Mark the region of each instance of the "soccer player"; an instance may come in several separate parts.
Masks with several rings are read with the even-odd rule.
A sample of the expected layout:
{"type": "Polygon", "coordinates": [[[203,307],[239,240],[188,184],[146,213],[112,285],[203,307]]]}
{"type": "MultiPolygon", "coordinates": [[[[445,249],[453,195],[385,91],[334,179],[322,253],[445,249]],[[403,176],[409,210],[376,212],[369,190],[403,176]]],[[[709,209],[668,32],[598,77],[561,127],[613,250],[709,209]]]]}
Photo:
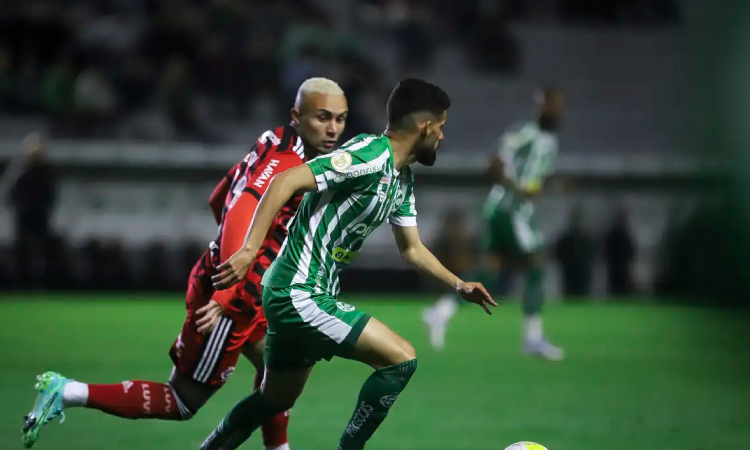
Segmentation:
{"type": "Polygon", "coordinates": [[[398,83],[387,104],[388,124],[383,135],[360,135],[347,142],[340,151],[320,157],[277,176],[262,199],[248,233],[246,245],[219,268],[222,272],[214,277],[216,288],[223,289],[241,280],[251,266],[277,211],[297,192],[307,192],[289,231],[289,236],[278,257],[263,277],[263,305],[269,324],[266,346],[265,377],[259,389],[236,405],[202,445],[203,450],[231,450],[237,448],[265,421],[292,406],[301,393],[315,363],[337,356],[367,364],[375,370],[362,387],[351,418],[343,433],[338,446],[340,450],[362,449],[384,419],[418,367],[413,346],[381,322],[339,300],[339,273],[355,259],[365,239],[387,219],[390,224],[402,258],[455,290],[462,298],[482,306],[488,314],[495,303],[481,284],[465,282],[447,270],[422,243],[419,236],[411,164],[417,162],[429,166],[434,164],[451,100],[443,90],[422,80],[408,79],[398,83]]]}
{"type": "MultiPolygon", "coordinates": [[[[259,252],[252,269],[242,281],[228,290],[214,291],[210,278],[218,272],[216,267],[243,246],[249,223],[261,197],[266,191],[274,175],[302,164],[310,158],[331,152],[345,125],[348,109],[344,93],[335,82],[321,78],[311,78],[301,85],[291,114],[291,125],[265,132],[244,159],[231,169],[212,194],[210,203],[219,228],[218,236],[195,265],[190,276],[186,302],[187,316],[181,332],[169,352],[174,365],[168,384],[136,380],[107,385],[80,383],[50,372],[40,376],[37,386],[40,393],[24,427],[24,442],[28,448],[37,440],[40,428],[71,407],[86,407],[124,418],[135,419],[145,418],[180,421],[189,420],[230,377],[242,353],[257,367],[256,386],[260,384],[264,368],[263,355],[267,325],[261,304],[260,281],[265,271],[276,257],[286,237],[289,220],[296,212],[302,197],[292,194],[274,213],[258,248],[259,252]],[[210,319],[213,326],[209,329],[204,322],[210,319]]],[[[263,427],[264,445],[269,449],[288,449],[287,436],[288,408],[266,418],[263,427]]]]}
{"type": "MultiPolygon", "coordinates": [[[[554,88],[547,88],[536,94],[539,111],[538,120],[514,125],[501,137],[499,152],[491,159],[490,172],[495,184],[484,205],[485,231],[484,243],[486,250],[482,271],[489,269],[497,274],[506,260],[517,264],[523,269],[525,277],[522,304],[524,319],[524,352],[551,360],[563,360],[564,350],[553,345],[545,338],[542,327],[541,311],[544,298],[544,261],[542,254],[544,243],[542,235],[538,228],[535,213],[535,200],[541,195],[544,181],[553,171],[554,163],[558,150],[557,130],[562,116],[564,101],[562,92],[554,88]]],[[[458,308],[459,300],[454,294],[445,294],[423,314],[423,318],[430,329],[430,342],[436,350],[444,348],[446,327],[458,308]]]]}

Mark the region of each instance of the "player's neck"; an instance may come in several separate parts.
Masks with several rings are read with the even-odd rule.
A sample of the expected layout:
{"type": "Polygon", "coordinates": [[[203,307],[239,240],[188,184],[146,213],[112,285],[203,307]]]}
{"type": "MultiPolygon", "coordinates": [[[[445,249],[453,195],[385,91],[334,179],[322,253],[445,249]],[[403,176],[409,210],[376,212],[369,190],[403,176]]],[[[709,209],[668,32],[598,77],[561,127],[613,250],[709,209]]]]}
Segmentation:
{"type": "Polygon", "coordinates": [[[413,151],[417,138],[408,134],[402,133],[389,129],[387,129],[383,134],[389,139],[393,153],[393,163],[395,168],[399,171],[404,167],[413,163],[416,161],[416,157],[413,153],[413,151]]]}

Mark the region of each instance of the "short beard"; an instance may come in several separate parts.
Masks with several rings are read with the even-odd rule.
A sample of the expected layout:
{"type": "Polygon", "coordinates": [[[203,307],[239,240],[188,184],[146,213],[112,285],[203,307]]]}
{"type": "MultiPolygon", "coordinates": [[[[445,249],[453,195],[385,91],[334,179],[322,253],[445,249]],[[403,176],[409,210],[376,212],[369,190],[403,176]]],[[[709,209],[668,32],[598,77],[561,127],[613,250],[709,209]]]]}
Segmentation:
{"type": "Polygon", "coordinates": [[[437,156],[437,152],[431,149],[427,149],[425,148],[417,153],[416,157],[416,161],[421,164],[429,167],[434,165],[436,161],[437,156]]]}

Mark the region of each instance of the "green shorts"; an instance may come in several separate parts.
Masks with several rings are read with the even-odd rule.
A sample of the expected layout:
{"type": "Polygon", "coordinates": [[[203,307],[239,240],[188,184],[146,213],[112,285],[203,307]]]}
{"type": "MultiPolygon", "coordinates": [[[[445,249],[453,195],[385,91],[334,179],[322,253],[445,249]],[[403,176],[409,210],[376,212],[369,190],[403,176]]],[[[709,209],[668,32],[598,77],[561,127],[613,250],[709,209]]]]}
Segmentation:
{"type": "Polygon", "coordinates": [[[486,218],[484,238],[483,243],[486,251],[512,257],[521,257],[535,253],[541,250],[544,245],[543,236],[537,226],[534,214],[522,210],[508,211],[498,209],[486,218]]]}
{"type": "Polygon", "coordinates": [[[308,367],[323,359],[330,360],[335,356],[347,358],[351,357],[354,346],[370,318],[370,316],[345,303],[338,301],[330,295],[318,294],[297,287],[281,288],[263,287],[263,308],[268,324],[265,351],[265,363],[268,368],[291,368],[308,367]]]}

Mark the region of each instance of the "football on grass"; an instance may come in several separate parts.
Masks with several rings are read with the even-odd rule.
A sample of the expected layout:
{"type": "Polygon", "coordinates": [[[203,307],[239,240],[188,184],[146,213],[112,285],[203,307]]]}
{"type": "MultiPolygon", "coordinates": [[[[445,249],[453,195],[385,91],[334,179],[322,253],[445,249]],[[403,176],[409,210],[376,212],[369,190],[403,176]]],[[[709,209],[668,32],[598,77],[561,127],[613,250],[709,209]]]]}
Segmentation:
{"type": "Polygon", "coordinates": [[[539,444],[531,442],[519,442],[511,445],[504,450],[548,450],[547,448],[539,444]]]}

